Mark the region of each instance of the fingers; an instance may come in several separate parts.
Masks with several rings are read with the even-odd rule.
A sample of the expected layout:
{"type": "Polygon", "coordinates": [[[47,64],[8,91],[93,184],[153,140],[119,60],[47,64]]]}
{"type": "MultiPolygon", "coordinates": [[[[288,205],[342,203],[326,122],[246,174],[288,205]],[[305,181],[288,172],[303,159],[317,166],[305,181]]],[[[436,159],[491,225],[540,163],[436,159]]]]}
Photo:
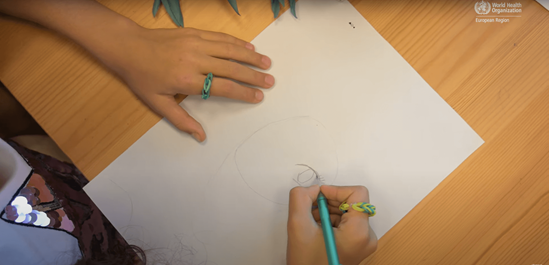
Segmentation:
{"type": "Polygon", "coordinates": [[[295,187],[290,191],[289,210],[288,225],[289,229],[294,228],[298,229],[303,228],[308,228],[316,226],[315,220],[313,218],[311,211],[312,206],[314,201],[316,201],[318,195],[320,190],[318,184],[310,187],[295,187]]]}
{"type": "MultiPolygon", "coordinates": [[[[330,218],[331,226],[334,227],[338,227],[341,220],[341,216],[340,215],[330,214],[330,218]]],[[[317,221],[318,226],[321,226],[321,221],[315,219],[316,223],[317,221]]]]}
{"type": "MultiPolygon", "coordinates": [[[[341,220],[342,212],[338,210],[337,211],[330,209],[329,209],[332,227],[338,227],[340,223],[341,220]]],[[[312,211],[313,219],[316,221],[314,222],[320,223],[320,215],[318,209],[316,209],[312,211]]]]}
{"type": "Polygon", "coordinates": [[[207,54],[214,57],[225,59],[229,59],[238,61],[261,68],[262,69],[267,69],[271,66],[271,62],[270,58],[266,56],[241,46],[232,43],[222,42],[218,42],[206,41],[201,45],[201,49],[207,54]]]}
{"type": "Polygon", "coordinates": [[[239,84],[233,81],[227,79],[221,78],[214,78],[212,82],[211,95],[224,97],[243,101],[251,103],[258,103],[262,101],[265,96],[261,90],[248,87],[239,84]]]}
{"type": "MultiPolygon", "coordinates": [[[[342,202],[347,201],[348,204],[360,202],[369,202],[369,193],[366,187],[362,186],[332,186],[324,185],[320,188],[322,192],[328,200],[330,205],[335,206],[339,206],[342,202]]],[[[340,229],[345,229],[346,226],[353,228],[360,227],[367,228],[369,225],[368,218],[368,214],[361,212],[353,210],[349,210],[348,212],[342,215],[341,220],[339,226],[340,229]]]]}
{"type": "MultiPolygon", "coordinates": [[[[370,226],[368,214],[351,209],[346,213],[341,215],[337,226],[334,231],[342,264],[358,264],[369,255],[374,252],[377,245],[377,239],[370,226]]],[[[320,190],[325,196],[332,207],[338,207],[341,203],[345,201],[350,204],[360,202],[369,202],[369,194],[367,189],[363,186],[333,186],[323,185],[320,190]]],[[[337,223],[337,217],[334,222],[337,223]]]]}
{"type": "MultiPolygon", "coordinates": [[[[217,77],[213,77],[210,89],[210,95],[224,97],[251,103],[258,103],[262,101],[265,96],[261,90],[248,87],[228,79],[217,77]]],[[[203,88],[203,85],[207,75],[195,75],[190,82],[186,83],[186,87],[179,88],[176,92],[183,94],[190,95],[200,95],[203,88]]]]}
{"type": "Polygon", "coordinates": [[[341,216],[336,214],[330,214],[330,219],[332,227],[338,227],[340,223],[341,219],[341,216]]]}
{"type": "Polygon", "coordinates": [[[180,106],[177,103],[172,96],[156,95],[158,96],[151,101],[151,106],[159,115],[163,116],[173,125],[178,129],[182,131],[186,132],[192,135],[197,141],[202,142],[205,140],[206,136],[204,131],[201,125],[193,118],[180,106]]]}
{"type": "Polygon", "coordinates": [[[334,203],[338,203],[337,206],[343,202],[343,201],[347,201],[348,203],[365,202],[369,202],[369,193],[366,187],[362,186],[336,186],[324,185],[320,188],[322,192],[328,200],[334,203]]]}
{"type": "MultiPolygon", "coordinates": [[[[328,210],[330,215],[342,215],[343,213],[344,212],[340,211],[338,207],[333,207],[335,206],[328,205],[328,210]]],[[[319,211],[318,208],[316,208],[312,210],[312,214],[314,219],[318,222],[320,219],[319,211]]]]}
{"type": "MultiPolygon", "coordinates": [[[[252,44],[228,34],[217,32],[208,31],[192,29],[193,30],[195,30],[197,35],[202,38],[207,40],[219,42],[224,42],[234,44],[243,47],[245,47],[250,50],[255,50],[255,48],[252,44]]],[[[189,29],[191,28],[186,28],[189,29]]]]}
{"type": "Polygon", "coordinates": [[[275,81],[273,76],[268,74],[257,71],[245,66],[238,63],[226,60],[222,60],[215,58],[210,57],[206,61],[205,65],[203,67],[208,69],[203,69],[204,72],[212,72],[214,75],[224,77],[246,83],[251,85],[258,86],[264,88],[269,88],[273,86],[275,81]]]}
{"type": "Polygon", "coordinates": [[[208,55],[220,58],[236,60],[264,69],[270,68],[271,62],[270,58],[255,52],[255,48],[252,44],[227,34],[215,32],[186,28],[186,32],[199,37],[205,41],[200,43],[200,46],[208,55]]]}

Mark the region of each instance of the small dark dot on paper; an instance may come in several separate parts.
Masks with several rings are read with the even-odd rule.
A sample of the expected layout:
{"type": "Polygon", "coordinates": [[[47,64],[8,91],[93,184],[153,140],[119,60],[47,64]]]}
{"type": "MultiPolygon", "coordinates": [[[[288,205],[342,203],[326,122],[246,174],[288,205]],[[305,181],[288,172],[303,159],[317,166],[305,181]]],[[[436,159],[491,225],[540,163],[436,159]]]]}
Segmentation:
{"type": "Polygon", "coordinates": [[[350,25],[354,28],[356,27],[351,23],[353,22],[349,22],[349,26],[350,25]]]}

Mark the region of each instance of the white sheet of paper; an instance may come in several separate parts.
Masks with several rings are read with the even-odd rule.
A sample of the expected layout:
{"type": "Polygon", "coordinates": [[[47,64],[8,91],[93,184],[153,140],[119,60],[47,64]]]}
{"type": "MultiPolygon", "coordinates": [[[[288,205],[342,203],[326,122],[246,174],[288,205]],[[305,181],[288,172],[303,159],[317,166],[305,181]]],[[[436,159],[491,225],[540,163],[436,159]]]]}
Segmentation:
{"type": "Polygon", "coordinates": [[[162,257],[176,264],[285,264],[286,226],[289,190],[295,185],[310,185],[311,178],[305,167],[295,164],[307,164],[316,170],[328,185],[363,185],[369,188],[371,202],[378,208],[378,214],[369,220],[379,238],[400,220],[462,162],[484,142],[466,123],[374,29],[347,1],[301,1],[297,2],[299,19],[294,19],[288,11],[266,29],[252,42],[259,52],[269,55],[273,62],[270,72],[276,79],[275,88],[265,91],[265,100],[260,104],[254,105],[213,97],[205,101],[198,97],[189,97],[182,104],[204,127],[208,136],[207,143],[199,144],[187,135],[176,130],[165,120],[158,123],[86,186],[85,190],[128,241],[147,249],[156,248],[152,260],[162,257]]]}
{"type": "Polygon", "coordinates": [[[538,2],[549,11],[549,0],[535,0],[538,2]]]}

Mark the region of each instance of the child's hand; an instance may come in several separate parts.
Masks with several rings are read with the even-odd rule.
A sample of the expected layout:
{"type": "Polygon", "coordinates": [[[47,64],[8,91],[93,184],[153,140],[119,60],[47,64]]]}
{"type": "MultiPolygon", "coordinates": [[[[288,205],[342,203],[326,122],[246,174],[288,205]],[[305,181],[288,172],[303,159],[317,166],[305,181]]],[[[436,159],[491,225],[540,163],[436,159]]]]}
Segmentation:
{"type": "MultiPolygon", "coordinates": [[[[226,34],[211,32],[188,28],[176,29],[146,29],[95,1],[79,0],[67,0],[47,1],[37,0],[15,1],[0,1],[0,12],[35,22],[57,31],[76,41],[94,55],[122,78],[139,98],[157,113],[163,116],[177,128],[190,134],[199,141],[205,140],[206,136],[202,126],[177,104],[173,96],[177,94],[190,95],[200,95],[207,74],[211,72],[214,76],[211,87],[211,95],[225,97],[258,104],[263,98],[262,91],[239,84],[236,81],[263,88],[271,88],[275,79],[270,75],[259,72],[230,60],[237,61],[263,69],[270,68],[271,62],[269,58],[254,51],[253,45],[226,34]]],[[[91,79],[96,73],[90,73],[91,79]]]]}
{"type": "Polygon", "coordinates": [[[288,226],[287,265],[319,265],[328,263],[320,221],[318,209],[311,210],[316,201],[320,190],[328,200],[328,205],[336,242],[338,254],[341,264],[350,265],[359,264],[377,249],[377,237],[369,225],[368,214],[352,210],[344,214],[337,208],[344,200],[348,203],[369,202],[368,190],[362,186],[355,186],[341,187],[324,185],[320,187],[315,185],[310,187],[297,187],[291,190],[290,195],[288,226]]]}
{"type": "Polygon", "coordinates": [[[263,100],[263,94],[261,90],[245,86],[236,82],[240,82],[263,88],[273,87],[274,79],[271,75],[260,72],[230,60],[238,61],[263,69],[270,68],[271,62],[268,57],[255,52],[253,45],[244,41],[226,34],[211,32],[188,28],[178,29],[144,29],[139,27],[139,29],[122,32],[118,44],[96,54],[102,61],[121,76],[133,91],[139,97],[154,111],[164,117],[180,130],[190,134],[199,141],[205,140],[206,135],[201,125],[182,108],[178,105],[174,98],[175,94],[192,95],[197,95],[201,94],[206,75],[211,72],[214,76],[211,87],[211,95],[225,97],[252,103],[257,103],[263,100]]]}

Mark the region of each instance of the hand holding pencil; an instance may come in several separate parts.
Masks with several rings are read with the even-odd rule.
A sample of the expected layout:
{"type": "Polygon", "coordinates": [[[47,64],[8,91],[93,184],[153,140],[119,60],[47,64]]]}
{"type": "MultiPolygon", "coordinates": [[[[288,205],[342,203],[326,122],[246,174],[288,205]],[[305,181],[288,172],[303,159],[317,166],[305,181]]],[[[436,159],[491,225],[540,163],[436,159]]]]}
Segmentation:
{"type": "Polygon", "coordinates": [[[320,220],[320,215],[317,207],[317,199],[320,192],[326,197],[337,248],[340,263],[344,265],[360,264],[377,249],[377,238],[369,224],[369,217],[367,213],[351,210],[344,214],[338,207],[344,202],[350,204],[362,202],[369,202],[368,190],[362,186],[320,186],[315,185],[310,187],[297,187],[291,190],[290,196],[288,228],[287,264],[292,265],[296,264],[303,265],[313,264],[317,265],[328,264],[328,260],[320,220]]]}

